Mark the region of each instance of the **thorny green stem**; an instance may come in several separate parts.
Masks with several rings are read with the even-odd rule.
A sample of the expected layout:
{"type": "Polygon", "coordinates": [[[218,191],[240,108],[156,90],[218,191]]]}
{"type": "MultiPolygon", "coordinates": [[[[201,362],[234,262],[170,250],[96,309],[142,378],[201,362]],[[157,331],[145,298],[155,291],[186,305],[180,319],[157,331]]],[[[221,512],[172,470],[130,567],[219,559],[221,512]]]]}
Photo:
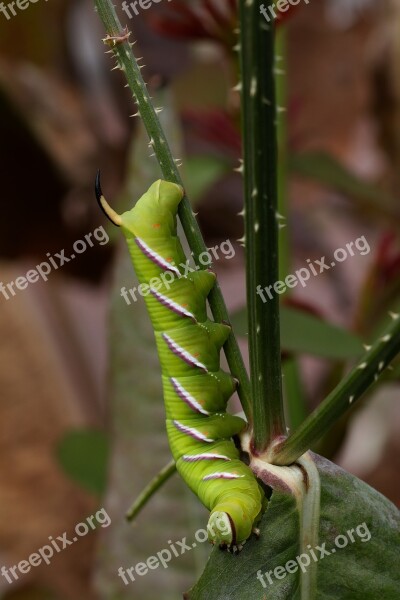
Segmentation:
{"type": "Polygon", "coordinates": [[[245,203],[245,229],[247,292],[249,323],[249,343],[253,405],[253,447],[255,452],[261,453],[278,437],[286,433],[283,410],[281,374],[280,328],[279,319],[279,297],[276,293],[265,303],[256,290],[271,285],[279,280],[277,203],[277,119],[275,93],[275,71],[274,28],[259,17],[259,3],[240,0],[240,50],[242,85],[242,118],[244,157],[245,203]]]}
{"type": "MultiPolygon", "coordinates": [[[[142,119],[150,139],[150,145],[153,149],[159,163],[164,179],[183,186],[176,162],[173,157],[167,140],[159,121],[157,114],[158,109],[153,107],[147,88],[141,74],[140,68],[133,53],[127,30],[123,30],[111,0],[95,0],[95,6],[107,33],[107,37],[104,41],[110,46],[110,51],[117,58],[117,67],[124,72],[130,89],[138,106],[138,114],[142,119]]],[[[238,394],[247,419],[251,422],[251,395],[249,379],[237,341],[232,331],[224,347],[225,353],[231,373],[239,382],[238,394]]],[[[198,260],[199,255],[207,249],[186,194],[179,207],[179,217],[188,242],[193,253],[194,261],[201,269],[205,268],[198,260]]],[[[208,298],[212,313],[216,321],[230,324],[229,315],[218,283],[216,282],[208,298]]]]}
{"type": "Polygon", "coordinates": [[[277,465],[288,465],[294,462],[315,443],[318,439],[329,431],[334,423],[344,415],[347,411],[369,388],[376,381],[400,350],[400,313],[391,313],[393,321],[358,364],[327,397],[313,413],[301,424],[299,428],[280,445],[276,447],[272,462],[277,465]]]}
{"type": "MultiPolygon", "coordinates": [[[[276,81],[278,148],[278,192],[279,246],[279,279],[283,280],[290,271],[291,265],[289,247],[289,237],[286,219],[288,214],[288,171],[287,148],[288,144],[287,135],[287,115],[286,108],[288,100],[286,72],[287,58],[287,34],[286,27],[282,27],[277,30],[275,42],[276,56],[276,81]]],[[[307,417],[307,409],[298,360],[298,356],[291,356],[283,362],[283,385],[285,392],[285,399],[286,417],[290,427],[294,429],[307,417]]]]}

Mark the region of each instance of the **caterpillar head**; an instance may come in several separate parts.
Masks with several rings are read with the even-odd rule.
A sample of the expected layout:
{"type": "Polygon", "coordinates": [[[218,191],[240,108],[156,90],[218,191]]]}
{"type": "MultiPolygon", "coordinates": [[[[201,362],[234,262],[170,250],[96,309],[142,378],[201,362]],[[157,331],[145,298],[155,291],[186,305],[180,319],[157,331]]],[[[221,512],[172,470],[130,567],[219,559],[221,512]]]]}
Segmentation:
{"type": "Polygon", "coordinates": [[[225,502],[220,504],[215,507],[210,516],[207,528],[209,541],[214,544],[230,547],[239,547],[244,544],[251,534],[253,526],[253,519],[250,517],[246,508],[239,500],[229,502],[225,502]]]}
{"type": "Polygon", "coordinates": [[[160,180],[156,181],[142,197],[137,203],[134,208],[121,215],[112,209],[106,200],[102,191],[100,179],[100,171],[98,171],[96,176],[95,187],[96,198],[103,212],[112,223],[129,231],[134,228],[133,223],[140,228],[151,229],[154,225],[152,216],[156,207],[161,220],[159,227],[165,227],[168,229],[176,229],[175,216],[177,208],[184,195],[184,189],[179,185],[171,182],[160,180]],[[165,226],[163,222],[163,216],[167,222],[165,226]]]}
{"type": "Polygon", "coordinates": [[[209,541],[214,544],[224,545],[229,546],[235,543],[235,528],[228,513],[220,511],[214,511],[210,516],[207,528],[209,541]]]}

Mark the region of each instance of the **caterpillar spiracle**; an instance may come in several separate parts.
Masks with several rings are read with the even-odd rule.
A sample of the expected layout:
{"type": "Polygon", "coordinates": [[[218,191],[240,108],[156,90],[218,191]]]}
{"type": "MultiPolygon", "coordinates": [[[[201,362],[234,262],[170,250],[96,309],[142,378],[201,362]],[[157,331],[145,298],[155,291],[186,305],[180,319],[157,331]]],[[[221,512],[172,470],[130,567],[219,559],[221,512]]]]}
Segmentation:
{"type": "Polygon", "coordinates": [[[166,411],[166,425],[170,447],[178,471],[186,483],[211,512],[207,528],[209,540],[222,546],[237,547],[247,540],[261,514],[264,494],[250,468],[242,462],[232,438],[244,429],[245,421],[226,412],[227,401],[236,389],[236,379],[220,369],[220,351],[231,331],[229,326],[211,321],[207,315],[206,299],[215,282],[216,274],[205,270],[194,271],[184,275],[182,267],[187,261],[177,233],[177,211],[184,194],[180,185],[160,180],[154,183],[130,211],[118,215],[107,203],[102,193],[99,173],[96,180],[96,196],[103,210],[113,223],[121,227],[127,242],[133,265],[140,283],[148,286],[144,291],[145,300],[153,325],[162,371],[163,388],[166,411]],[[164,276],[168,273],[168,283],[164,276]]]}

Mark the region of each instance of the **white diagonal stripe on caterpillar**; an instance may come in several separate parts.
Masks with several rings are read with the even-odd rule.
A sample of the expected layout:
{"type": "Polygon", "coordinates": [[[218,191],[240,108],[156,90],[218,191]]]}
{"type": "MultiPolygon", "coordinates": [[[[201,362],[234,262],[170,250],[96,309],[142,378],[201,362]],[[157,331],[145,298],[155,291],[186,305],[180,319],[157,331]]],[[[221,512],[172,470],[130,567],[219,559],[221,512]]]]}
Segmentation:
{"type": "Polygon", "coordinates": [[[167,334],[163,332],[162,336],[165,341],[172,352],[179,357],[183,359],[186,363],[190,365],[195,366],[206,372],[208,372],[207,368],[204,364],[200,362],[188,352],[180,346],[167,334]]]}
{"type": "Polygon", "coordinates": [[[196,322],[196,319],[194,315],[176,302],[164,295],[151,288],[150,289],[150,293],[162,304],[177,314],[190,318],[196,322]]]}
{"type": "Polygon", "coordinates": [[[177,276],[181,276],[179,269],[175,266],[171,264],[161,256],[153,250],[139,237],[135,237],[135,241],[138,246],[143,253],[158,266],[164,270],[173,271],[177,276]]]}
{"type": "Polygon", "coordinates": [[[205,410],[199,402],[188,392],[183,387],[176,378],[171,377],[170,380],[176,392],[181,399],[191,408],[197,412],[207,416],[211,414],[209,411],[205,410]]]}
{"type": "Polygon", "coordinates": [[[245,477],[245,475],[241,475],[227,472],[218,472],[203,477],[202,480],[205,481],[213,480],[218,479],[237,479],[245,477]]]}
{"type": "Polygon", "coordinates": [[[189,435],[195,439],[209,443],[212,443],[216,441],[216,440],[208,438],[203,434],[194,428],[189,427],[184,425],[178,421],[174,419],[173,423],[176,428],[180,431],[189,435]]]}
{"type": "Polygon", "coordinates": [[[232,459],[224,455],[219,454],[215,453],[200,453],[202,454],[187,455],[183,455],[182,458],[185,462],[195,462],[203,460],[220,460],[231,461],[232,459]]]}

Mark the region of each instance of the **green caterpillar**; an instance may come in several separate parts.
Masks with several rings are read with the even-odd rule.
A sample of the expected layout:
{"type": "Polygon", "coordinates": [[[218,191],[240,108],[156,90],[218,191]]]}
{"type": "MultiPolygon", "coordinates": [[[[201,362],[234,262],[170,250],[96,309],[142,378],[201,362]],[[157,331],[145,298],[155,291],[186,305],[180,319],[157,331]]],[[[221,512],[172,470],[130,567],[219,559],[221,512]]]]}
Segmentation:
{"type": "Polygon", "coordinates": [[[207,316],[206,299],[215,282],[216,275],[210,271],[193,271],[184,276],[181,269],[186,263],[186,257],[177,234],[177,210],[184,193],[179,185],[160,180],[154,183],[131,210],[119,215],[110,208],[102,194],[99,173],[96,180],[96,195],[100,206],[113,223],[121,227],[126,239],[134,268],[140,282],[149,285],[145,299],[154,329],[162,371],[168,439],[178,472],[193,491],[211,512],[207,528],[209,540],[222,546],[237,547],[248,539],[261,513],[264,494],[253,473],[239,458],[239,452],[231,438],[243,430],[245,422],[241,419],[226,413],[227,401],[236,389],[236,379],[220,369],[220,350],[230,334],[230,326],[211,321],[207,316]],[[168,288],[161,276],[170,273],[168,288]]]}

